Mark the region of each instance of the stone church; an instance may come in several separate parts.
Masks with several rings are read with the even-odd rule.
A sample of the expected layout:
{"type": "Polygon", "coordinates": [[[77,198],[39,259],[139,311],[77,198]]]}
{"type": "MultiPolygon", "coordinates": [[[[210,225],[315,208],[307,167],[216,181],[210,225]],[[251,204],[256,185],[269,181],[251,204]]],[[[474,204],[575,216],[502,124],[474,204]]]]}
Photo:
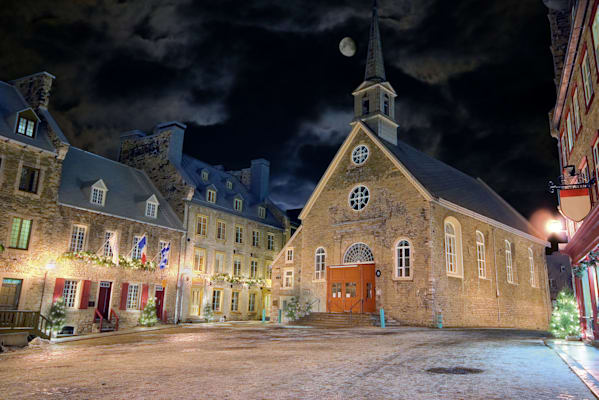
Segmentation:
{"type": "Polygon", "coordinates": [[[373,10],[364,81],[354,91],[354,115],[351,130],[300,214],[301,225],[273,261],[272,319],[293,299],[312,304],[312,312],[347,313],[378,313],[382,307],[387,315],[403,324],[425,326],[468,327],[502,327],[546,330],[550,316],[550,307],[545,249],[548,244],[521,215],[480,179],[475,179],[419,151],[400,140],[402,134],[395,116],[395,91],[386,78],[380,36],[376,4],[373,10]]]}

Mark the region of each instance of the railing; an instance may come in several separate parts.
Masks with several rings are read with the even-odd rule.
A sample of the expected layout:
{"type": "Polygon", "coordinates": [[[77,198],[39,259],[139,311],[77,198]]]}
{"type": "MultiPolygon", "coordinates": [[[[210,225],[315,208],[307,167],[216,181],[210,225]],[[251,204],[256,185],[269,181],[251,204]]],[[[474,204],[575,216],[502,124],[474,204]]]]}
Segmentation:
{"type": "Polygon", "coordinates": [[[99,331],[102,332],[103,321],[104,319],[103,315],[101,314],[97,308],[95,310],[95,318],[93,319],[99,318],[100,321],[99,326],[99,331]]]}
{"type": "Polygon", "coordinates": [[[363,305],[364,299],[359,299],[351,306],[349,310],[350,316],[350,324],[352,324],[352,317],[353,309],[356,305],[361,304],[361,308],[360,309],[362,314],[363,312],[363,305]]]}
{"type": "MultiPolygon", "coordinates": [[[[318,297],[317,299],[310,303],[309,304],[310,310],[312,310],[312,306],[317,303],[319,303],[320,306],[320,300],[318,297]]],[[[320,312],[320,307],[319,310],[320,312]]]]}
{"type": "Polygon", "coordinates": [[[42,315],[37,311],[2,310],[0,313],[0,328],[7,328],[11,330],[31,330],[36,335],[46,339],[50,339],[52,326],[50,320],[42,315]]]}
{"type": "Polygon", "coordinates": [[[119,323],[119,317],[117,313],[111,308],[109,315],[109,319],[111,323],[112,320],[113,314],[115,318],[115,331],[118,331],[119,323]]]}

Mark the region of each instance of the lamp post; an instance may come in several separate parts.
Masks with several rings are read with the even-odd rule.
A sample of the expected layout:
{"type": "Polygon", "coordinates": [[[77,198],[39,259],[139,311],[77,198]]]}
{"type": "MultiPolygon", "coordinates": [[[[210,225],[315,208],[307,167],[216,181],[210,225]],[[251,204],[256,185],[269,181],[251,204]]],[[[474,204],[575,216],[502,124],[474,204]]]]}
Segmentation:
{"type": "Polygon", "coordinates": [[[47,275],[49,271],[55,269],[56,265],[56,263],[53,259],[46,264],[42,290],[42,293],[40,301],[40,305],[39,310],[41,315],[42,309],[43,301],[45,290],[47,275]]]}

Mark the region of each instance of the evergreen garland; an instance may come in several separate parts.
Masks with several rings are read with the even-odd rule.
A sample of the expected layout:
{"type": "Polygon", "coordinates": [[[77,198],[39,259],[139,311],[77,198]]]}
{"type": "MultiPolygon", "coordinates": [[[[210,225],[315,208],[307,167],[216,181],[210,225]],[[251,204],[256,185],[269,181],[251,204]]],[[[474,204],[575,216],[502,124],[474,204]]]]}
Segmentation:
{"type": "Polygon", "coordinates": [[[578,267],[573,268],[577,277],[582,278],[585,272],[589,266],[596,266],[598,261],[599,261],[599,252],[595,252],[591,251],[588,255],[587,259],[584,261],[580,262],[578,267]]]}
{"type": "Polygon", "coordinates": [[[578,336],[580,333],[579,312],[576,300],[572,292],[564,289],[558,294],[555,307],[552,316],[550,326],[550,331],[553,336],[560,338],[566,338],[566,336],[578,336]]]}
{"type": "Polygon", "coordinates": [[[153,297],[148,299],[148,301],[143,310],[140,316],[139,321],[140,325],[148,327],[155,326],[158,321],[156,311],[156,307],[155,298],[153,297]]]}
{"type": "MultiPolygon", "coordinates": [[[[89,252],[66,252],[59,259],[68,260],[80,260],[85,262],[92,263],[102,266],[109,267],[117,267],[112,261],[112,257],[105,257],[89,252]]],[[[144,265],[140,259],[128,259],[120,255],[119,256],[119,267],[136,270],[146,270],[151,271],[156,270],[157,266],[156,262],[147,261],[144,265]]]]}
{"type": "Polygon", "coordinates": [[[66,309],[64,300],[61,296],[56,302],[52,304],[50,311],[49,318],[51,322],[52,330],[56,332],[60,331],[64,325],[66,317],[66,309]]]}
{"type": "Polygon", "coordinates": [[[224,282],[232,284],[241,285],[247,285],[248,287],[257,286],[267,286],[265,278],[254,278],[244,277],[236,275],[231,276],[230,274],[226,273],[220,273],[211,276],[210,280],[217,282],[224,282]]]}

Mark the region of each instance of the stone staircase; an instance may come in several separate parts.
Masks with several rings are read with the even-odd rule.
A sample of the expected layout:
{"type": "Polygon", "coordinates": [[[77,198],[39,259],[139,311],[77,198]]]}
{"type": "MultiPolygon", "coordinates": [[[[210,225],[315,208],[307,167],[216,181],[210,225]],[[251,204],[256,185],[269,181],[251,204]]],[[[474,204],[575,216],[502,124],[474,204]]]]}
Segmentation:
{"type": "MultiPolygon", "coordinates": [[[[324,328],[346,328],[357,327],[380,326],[380,316],[377,314],[360,314],[338,313],[314,312],[293,322],[292,325],[309,326],[324,328]]],[[[386,316],[385,321],[387,327],[401,326],[398,322],[387,317],[386,316]]]]}

